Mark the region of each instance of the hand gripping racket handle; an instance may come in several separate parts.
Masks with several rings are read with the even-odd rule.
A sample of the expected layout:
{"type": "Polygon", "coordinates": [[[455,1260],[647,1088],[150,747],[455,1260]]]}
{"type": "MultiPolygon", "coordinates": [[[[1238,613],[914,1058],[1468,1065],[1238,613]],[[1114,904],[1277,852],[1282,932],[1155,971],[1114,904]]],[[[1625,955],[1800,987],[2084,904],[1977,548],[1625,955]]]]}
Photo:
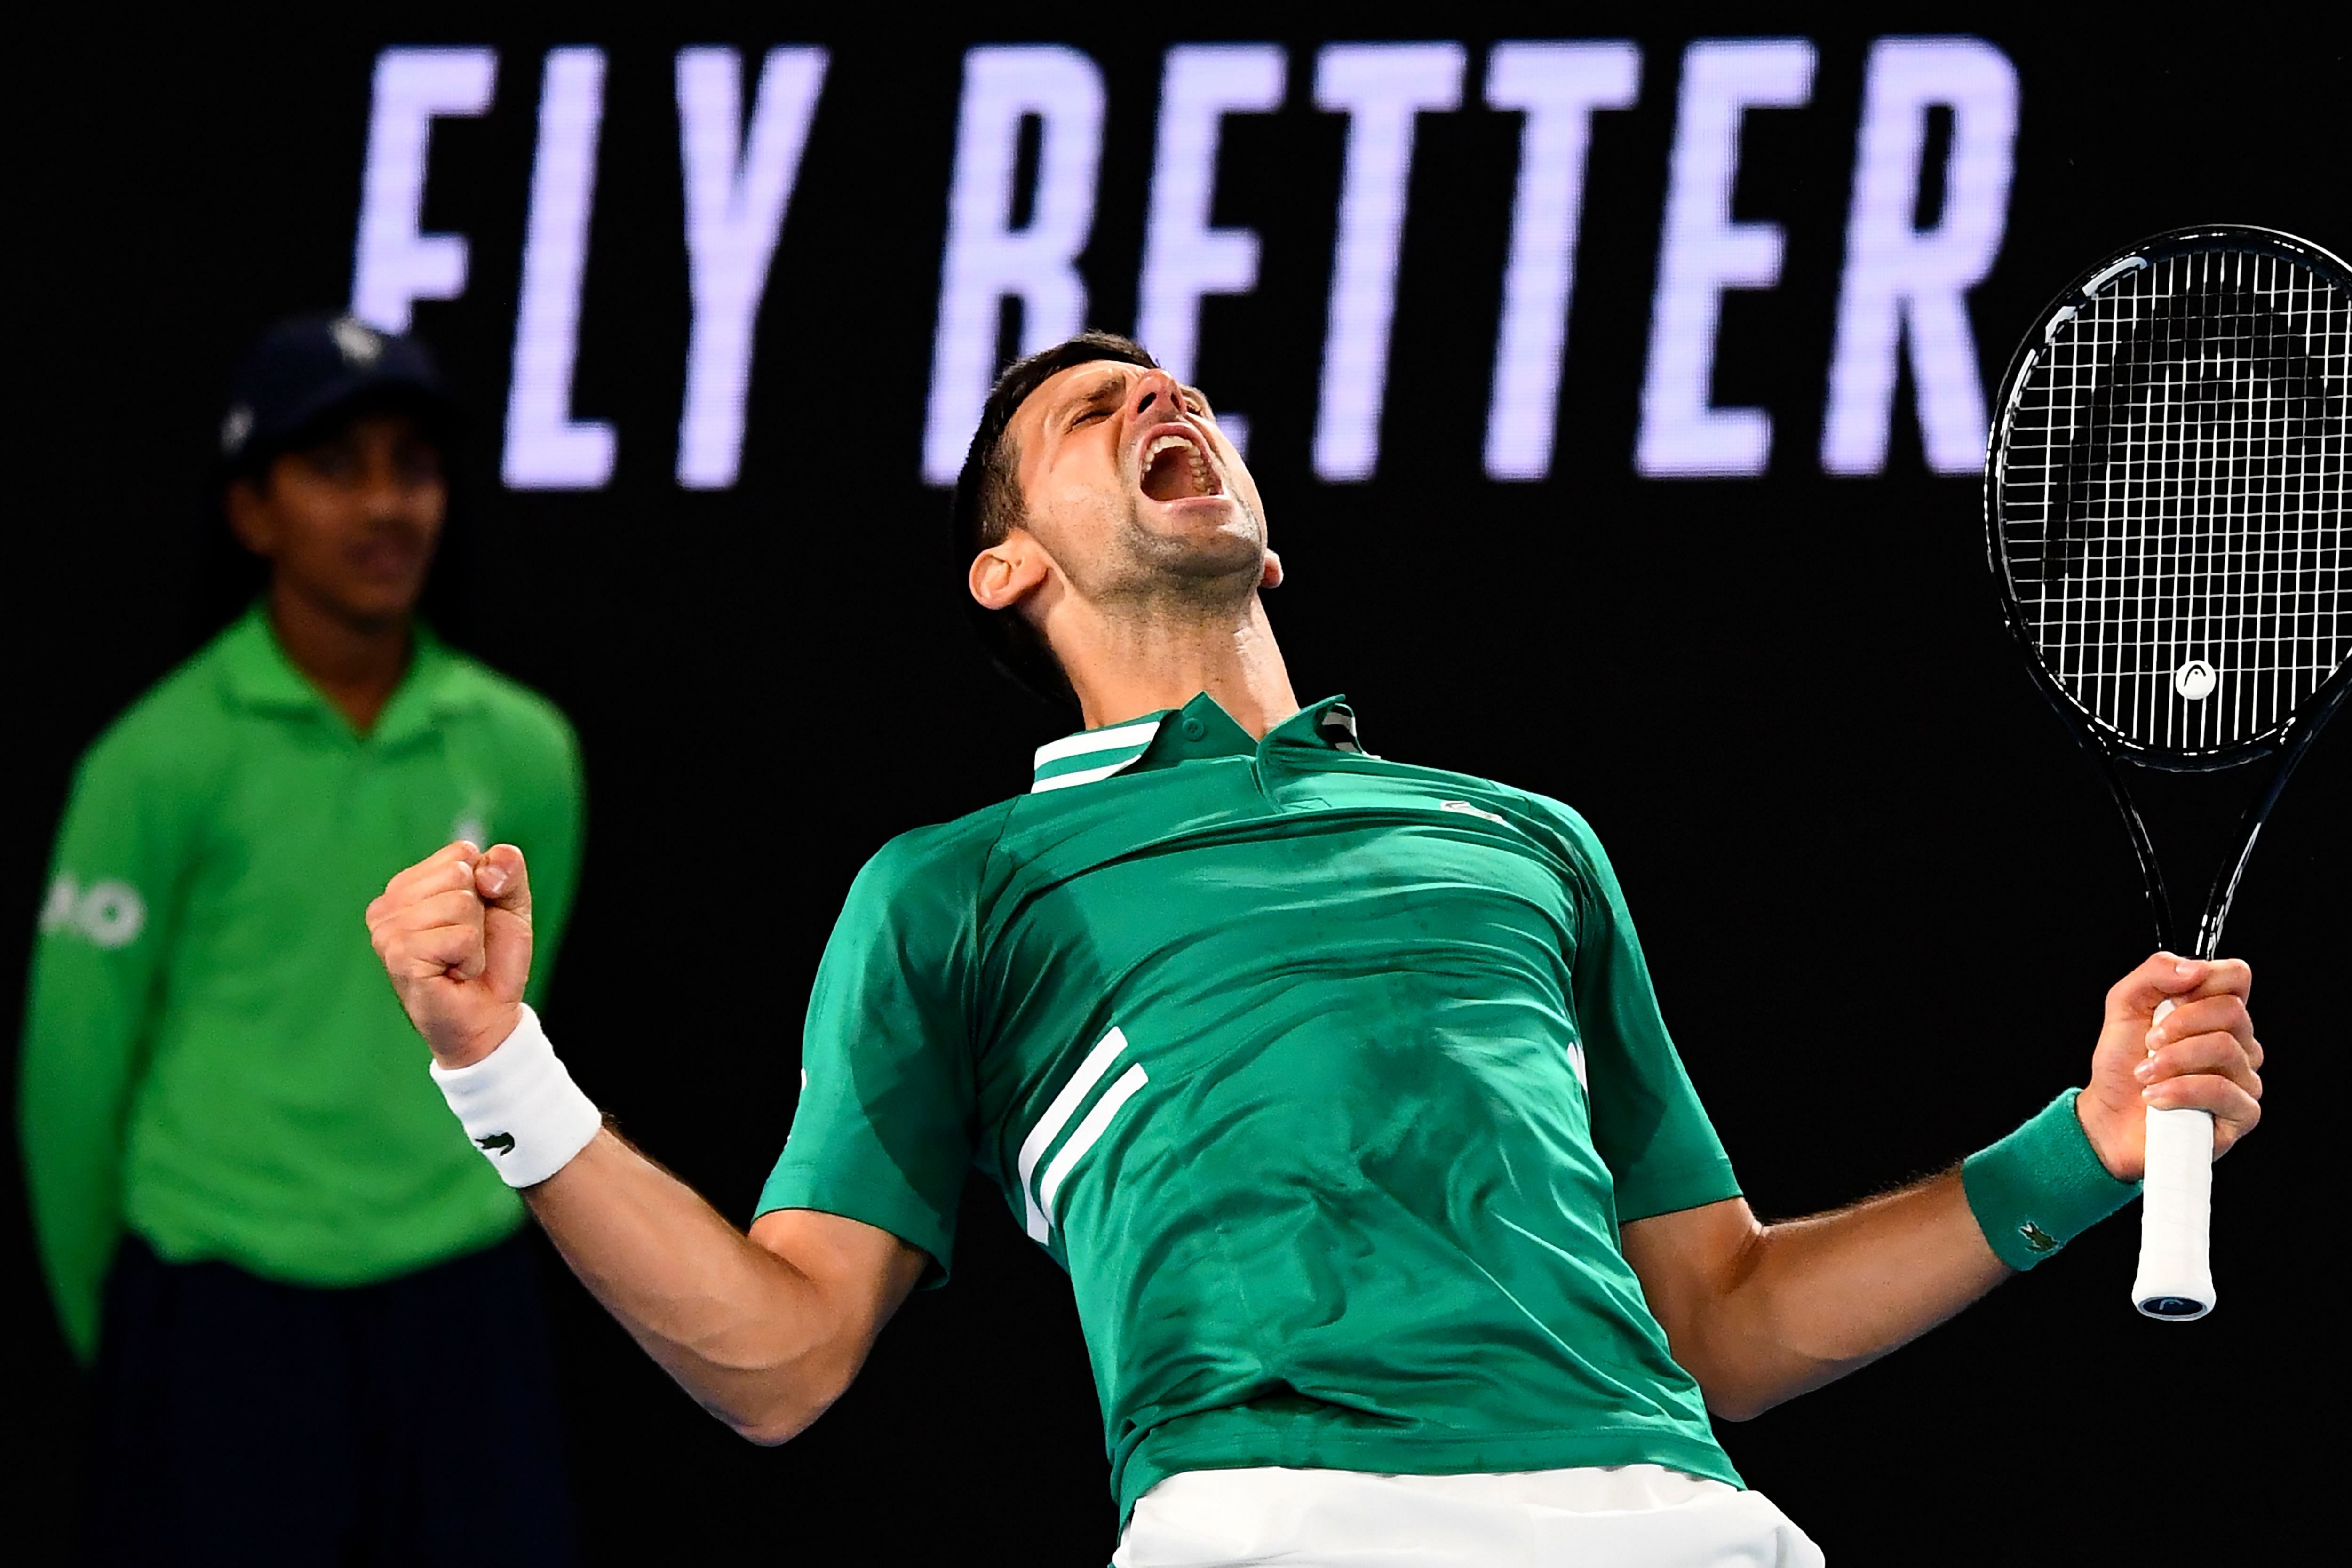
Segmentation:
{"type": "MultiPolygon", "coordinates": [[[[2141,1253],[2131,1296],[2139,1311],[2152,1318],[2181,1321],[2193,1321],[2209,1313],[2217,1300],[2209,1260],[2213,1125],[2210,1112],[2192,1110],[2148,1110],[2147,1118],[2141,1253]]],[[[2168,998],[2158,1005],[2153,1017],[2159,1022],[2175,1005],[2168,998]]]]}

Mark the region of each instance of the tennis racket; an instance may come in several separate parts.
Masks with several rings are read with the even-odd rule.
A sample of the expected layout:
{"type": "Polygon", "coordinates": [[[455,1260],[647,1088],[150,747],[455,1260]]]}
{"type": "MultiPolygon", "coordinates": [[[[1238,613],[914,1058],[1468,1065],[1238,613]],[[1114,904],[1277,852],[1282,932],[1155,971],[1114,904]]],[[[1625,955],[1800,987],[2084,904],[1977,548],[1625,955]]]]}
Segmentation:
{"type": "MultiPolygon", "coordinates": [[[[2352,683],[2352,561],[2346,478],[2352,445],[2352,276],[2340,259],[2309,242],[2256,227],[2210,226],[2164,234],[2106,258],[2059,294],[2023,341],[2004,380],[1989,445],[1985,496],[1990,563],[2009,623],[2044,695],[2095,760],[2120,811],[2146,883],[2160,948],[2210,959],[2258,834],[2294,769],[2352,683]],[[2220,842],[2209,890],[2192,927],[2170,894],[2143,804],[2161,777],[2226,773],[2236,789],[2196,796],[2175,823],[2220,842]]],[[[2141,1255],[2132,1299],[2144,1314],[2179,1321],[2203,1317],[2216,1300],[2209,1260],[2212,1118],[2201,1110],[2149,1110],[2141,1255]]]]}

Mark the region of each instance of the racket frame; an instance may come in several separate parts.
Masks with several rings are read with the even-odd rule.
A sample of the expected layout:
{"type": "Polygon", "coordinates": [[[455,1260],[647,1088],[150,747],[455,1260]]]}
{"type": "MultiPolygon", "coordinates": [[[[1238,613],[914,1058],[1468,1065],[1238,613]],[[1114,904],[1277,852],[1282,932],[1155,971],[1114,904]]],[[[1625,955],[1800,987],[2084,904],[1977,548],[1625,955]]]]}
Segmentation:
{"type": "MultiPolygon", "coordinates": [[[[1984,496],[1988,559],[2005,623],[2020,646],[2035,686],[2094,759],[2126,827],[2142,877],[2160,949],[2204,960],[2218,956],[2224,922],[2262,828],[2312,742],[2352,689],[2352,658],[2344,661],[2274,729],[2236,744],[2192,754],[2136,742],[2100,718],[2061,682],[2049,668],[2003,550],[2001,493],[2007,450],[2023,382],[2065,321],[2114,280],[2163,257],[2217,250],[2266,252],[2312,268],[2352,295],[2352,269],[2325,248],[2295,237],[2252,226],[2206,225],[2168,231],[2116,250],[2084,270],[2039,312],[2002,376],[1988,440],[1984,496]],[[2147,824],[2124,779],[2124,763],[2168,772],[2218,773],[2273,756],[2278,760],[2268,784],[2245,809],[2221,859],[2193,931],[2185,929],[2159,864],[2147,824]]],[[[2134,1289],[2135,1303],[2147,1317],[2185,1321],[2204,1316],[2214,1302],[2202,1236],[2210,1169],[2197,1170],[2198,1240],[2190,1286],[2146,1289],[2158,1247],[2154,1171],[2146,1215],[2141,1276],[2134,1289]]],[[[2210,1167],[2210,1117],[2204,1112],[2149,1112],[2152,1168],[2159,1120],[2191,1116],[2205,1126],[2210,1167]]],[[[2163,1142],[2178,1145],[2180,1129],[2174,1126],[2163,1142]]]]}
{"type": "Polygon", "coordinates": [[[2170,230],[2117,249],[2084,269],[2046,304],[2011,357],[2000,383],[1984,471],[1987,554],[2005,624],[2019,645],[2036,688],[2095,759],[2123,821],[2143,879],[2160,947],[2201,959],[2215,956],[2228,910],[2263,824],[2309,745],[2352,689],[2352,660],[2342,664],[2277,730],[2238,744],[2193,754],[2140,744],[2119,733],[2069,691],[2049,668],[2002,548],[2000,488],[2008,441],[2019,403],[2020,385],[2063,321],[2114,280],[2162,257],[2215,250],[2265,252],[2310,267],[2352,295],[2352,268],[2310,240],[2252,226],[2216,224],[2170,230]],[[2143,817],[2119,771],[2124,763],[2165,772],[2219,772],[2274,756],[2280,759],[2271,782],[2247,809],[2221,860],[2195,927],[2187,927],[2171,895],[2143,817]]]}

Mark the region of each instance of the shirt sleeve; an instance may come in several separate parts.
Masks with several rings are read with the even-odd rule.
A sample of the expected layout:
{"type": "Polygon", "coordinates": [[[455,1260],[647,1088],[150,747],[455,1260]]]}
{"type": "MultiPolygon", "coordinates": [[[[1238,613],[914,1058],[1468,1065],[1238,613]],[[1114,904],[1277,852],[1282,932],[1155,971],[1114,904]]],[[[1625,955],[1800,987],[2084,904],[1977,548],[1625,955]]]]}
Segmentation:
{"type": "Polygon", "coordinates": [[[1619,882],[1596,835],[1577,813],[1553,803],[1590,879],[1573,966],[1574,1002],[1584,1040],[1595,1145],[1614,1181],[1620,1224],[1738,1196],[1742,1189],[1664,1025],[1640,943],[1619,882]]]}
{"type": "Polygon", "coordinates": [[[58,839],[33,952],[21,1062],[20,1117],[32,1217],[47,1286],[70,1349],[86,1363],[95,1356],[103,1280],[119,1238],[123,1131],[129,1102],[143,1064],[150,1017],[168,948],[170,915],[188,852],[179,816],[184,791],[146,779],[120,731],[94,747],[79,770],[58,839]]]}
{"type": "Polygon", "coordinates": [[[975,1147],[974,1079],[968,1006],[977,865],[964,866],[964,857],[923,848],[928,835],[908,835],[886,847],[856,879],[819,966],[803,1033],[802,1092],[785,1146],[761,1195],[758,1213],[803,1207],[839,1215],[884,1229],[930,1255],[934,1283],[950,1268],[957,1207],[975,1147]]]}

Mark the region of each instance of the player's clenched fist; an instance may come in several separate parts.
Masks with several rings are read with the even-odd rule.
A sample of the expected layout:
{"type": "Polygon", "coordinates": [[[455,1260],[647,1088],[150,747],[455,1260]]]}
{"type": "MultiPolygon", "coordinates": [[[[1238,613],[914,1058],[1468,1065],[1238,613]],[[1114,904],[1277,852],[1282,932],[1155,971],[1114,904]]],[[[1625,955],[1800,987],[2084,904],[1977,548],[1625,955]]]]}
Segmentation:
{"type": "Polygon", "coordinates": [[[530,900],[525,859],[518,847],[502,844],[485,851],[460,840],[394,876],[365,912],[372,941],[409,1016],[444,1068],[465,1067],[493,1051],[517,1026],[531,955],[530,900]]]}

